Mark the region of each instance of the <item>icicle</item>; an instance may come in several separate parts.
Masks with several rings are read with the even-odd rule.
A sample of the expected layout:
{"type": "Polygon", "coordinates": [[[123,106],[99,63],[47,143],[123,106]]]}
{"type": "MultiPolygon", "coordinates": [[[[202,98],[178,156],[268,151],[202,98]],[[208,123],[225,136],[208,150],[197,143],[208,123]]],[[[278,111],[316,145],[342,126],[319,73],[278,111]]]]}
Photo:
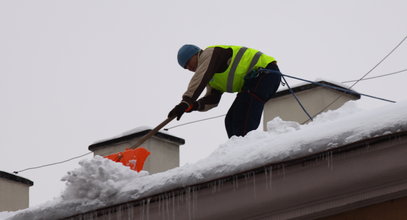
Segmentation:
{"type": "Polygon", "coordinates": [[[166,197],[166,193],[165,192],[162,196],[162,203],[163,207],[162,207],[164,219],[167,219],[168,217],[168,202],[166,197]]]}
{"type": "Polygon", "coordinates": [[[238,177],[236,176],[237,175],[233,176],[233,186],[235,192],[239,187],[238,181],[238,177]]]}
{"type": "Polygon", "coordinates": [[[184,194],[183,193],[179,193],[177,197],[177,209],[180,209],[181,205],[180,207],[180,203],[184,202],[183,201],[183,196],[184,194]]]}
{"type": "Polygon", "coordinates": [[[171,219],[171,197],[170,193],[165,193],[166,199],[166,207],[167,219],[171,219]]]}
{"type": "Polygon", "coordinates": [[[164,218],[165,220],[167,216],[167,203],[166,194],[162,194],[161,197],[162,195],[162,215],[164,218]]]}
{"type": "Polygon", "coordinates": [[[332,170],[333,170],[333,153],[334,152],[330,151],[328,152],[327,152],[325,156],[326,156],[326,159],[328,164],[328,168],[332,170]]]}
{"type": "Polygon", "coordinates": [[[163,196],[163,213],[164,219],[168,219],[168,204],[167,193],[165,193],[161,196],[163,196]]]}
{"type": "Polygon", "coordinates": [[[162,207],[162,195],[159,195],[158,198],[158,212],[159,216],[161,216],[162,210],[161,205],[162,207]]]}
{"type": "Polygon", "coordinates": [[[246,186],[248,183],[248,175],[246,172],[244,175],[245,183],[246,186]]]}
{"type": "Polygon", "coordinates": [[[219,191],[222,189],[223,185],[223,180],[217,180],[218,190],[219,191]]]}
{"type": "Polygon", "coordinates": [[[149,220],[149,207],[151,199],[149,198],[147,198],[146,201],[146,220],[149,220]]]}
{"type": "Polygon", "coordinates": [[[145,212],[145,200],[142,200],[140,203],[138,208],[140,211],[141,220],[144,220],[145,212]]]}
{"type": "Polygon", "coordinates": [[[126,213],[127,217],[127,220],[131,220],[134,219],[134,213],[133,206],[130,204],[128,203],[124,206],[126,206],[125,208],[127,211],[127,215],[126,213]]]}
{"type": "Polygon", "coordinates": [[[268,167],[266,167],[264,171],[265,172],[266,182],[266,189],[271,189],[272,187],[272,166],[268,167]]]}
{"type": "Polygon", "coordinates": [[[209,185],[211,189],[211,191],[212,193],[216,193],[217,189],[216,191],[216,184],[212,182],[210,183],[209,184],[209,185]]]}
{"type": "Polygon", "coordinates": [[[285,168],[285,164],[280,165],[282,166],[282,173],[284,179],[286,175],[285,168]]]}
{"type": "Polygon", "coordinates": [[[198,192],[197,194],[198,188],[196,187],[192,187],[192,197],[193,201],[192,206],[193,210],[192,208],[192,216],[194,219],[195,215],[197,208],[198,192]]]}
{"type": "Polygon", "coordinates": [[[116,219],[123,219],[122,215],[122,211],[121,206],[118,206],[116,209],[116,219]]]}
{"type": "Polygon", "coordinates": [[[142,218],[140,219],[147,220],[149,219],[149,207],[151,199],[149,198],[142,200],[141,215],[142,218]]]}
{"type": "Polygon", "coordinates": [[[188,219],[192,219],[192,215],[193,217],[192,213],[193,209],[192,211],[193,208],[191,202],[192,204],[191,193],[191,189],[192,188],[188,187],[186,189],[186,202],[188,214],[188,219]]]}
{"type": "Polygon", "coordinates": [[[175,199],[176,195],[175,192],[172,192],[171,195],[172,199],[171,197],[172,205],[172,214],[173,220],[176,220],[176,216],[175,218],[176,215],[175,212],[176,214],[175,202],[176,204],[176,197],[175,199]]]}
{"type": "Polygon", "coordinates": [[[254,194],[254,198],[257,198],[256,189],[256,176],[255,172],[251,172],[252,174],[253,186],[254,194]]]}

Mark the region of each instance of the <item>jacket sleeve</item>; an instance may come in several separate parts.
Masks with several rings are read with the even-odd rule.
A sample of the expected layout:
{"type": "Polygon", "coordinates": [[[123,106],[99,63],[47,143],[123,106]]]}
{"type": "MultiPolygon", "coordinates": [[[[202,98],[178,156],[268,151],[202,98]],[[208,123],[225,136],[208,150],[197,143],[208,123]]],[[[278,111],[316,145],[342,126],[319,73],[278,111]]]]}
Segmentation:
{"type": "Polygon", "coordinates": [[[200,98],[198,101],[198,103],[199,105],[197,110],[200,111],[207,111],[215,107],[217,107],[220,101],[221,97],[223,93],[222,92],[212,88],[213,87],[207,86],[206,91],[207,91],[204,97],[200,98]]]}
{"type": "Polygon", "coordinates": [[[194,75],[193,76],[190,81],[187,90],[182,97],[182,101],[187,103],[190,105],[194,103],[199,97],[212,78],[215,72],[213,70],[213,61],[211,62],[213,58],[213,54],[214,48],[209,48],[204,50],[199,54],[198,61],[198,65],[194,75]]]}

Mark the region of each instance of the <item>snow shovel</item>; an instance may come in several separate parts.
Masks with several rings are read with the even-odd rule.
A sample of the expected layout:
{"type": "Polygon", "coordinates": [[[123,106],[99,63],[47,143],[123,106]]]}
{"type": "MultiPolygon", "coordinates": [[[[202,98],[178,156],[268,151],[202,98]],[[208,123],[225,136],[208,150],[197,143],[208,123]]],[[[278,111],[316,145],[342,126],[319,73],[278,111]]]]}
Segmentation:
{"type": "Polygon", "coordinates": [[[157,133],[160,129],[166,125],[175,118],[175,116],[173,117],[168,118],[152,130],[138,140],[136,143],[132,145],[123,152],[121,152],[105,156],[105,158],[121,163],[125,166],[127,166],[131,169],[136,171],[139,172],[143,169],[144,163],[148,156],[149,156],[150,152],[145,149],[146,148],[138,147],[142,144],[148,139],[150,138],[157,133]]]}
{"type": "Polygon", "coordinates": [[[138,147],[151,137],[156,134],[156,133],[170,122],[175,118],[177,117],[175,116],[171,117],[170,117],[165,120],[160,124],[148,133],[139,139],[136,143],[131,146],[130,145],[130,149],[133,149],[138,147]]]}

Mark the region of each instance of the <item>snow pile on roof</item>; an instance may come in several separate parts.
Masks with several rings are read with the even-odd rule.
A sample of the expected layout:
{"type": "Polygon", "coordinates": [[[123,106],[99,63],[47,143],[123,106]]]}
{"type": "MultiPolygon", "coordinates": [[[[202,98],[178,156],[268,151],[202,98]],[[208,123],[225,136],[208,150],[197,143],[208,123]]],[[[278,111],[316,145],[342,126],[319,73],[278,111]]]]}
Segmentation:
{"type": "Polygon", "coordinates": [[[121,188],[128,184],[128,180],[148,175],[148,171],[142,171],[139,173],[132,170],[127,167],[124,167],[121,163],[117,163],[99,156],[97,156],[93,159],[79,162],[80,168],[72,171],[62,178],[62,181],[66,181],[66,190],[61,194],[62,199],[68,201],[81,200],[85,198],[87,199],[82,201],[91,205],[101,206],[105,205],[109,198],[114,197],[121,188]]]}
{"type": "Polygon", "coordinates": [[[391,104],[377,110],[362,110],[358,108],[356,102],[349,102],[339,109],[322,114],[312,122],[306,125],[301,125],[295,122],[289,122],[276,118],[268,123],[269,132],[253,131],[244,137],[233,137],[215,151],[208,157],[195,163],[182,166],[165,172],[149,175],[145,172],[135,173],[128,168],[100,157],[89,160],[84,160],[79,163],[80,167],[66,175],[62,180],[67,182],[67,187],[60,197],[43,205],[16,212],[12,219],[53,219],[65,217],[106,206],[149,196],[173,189],[208,181],[266,165],[311,154],[376,136],[407,130],[407,101],[401,103],[391,104]]]}

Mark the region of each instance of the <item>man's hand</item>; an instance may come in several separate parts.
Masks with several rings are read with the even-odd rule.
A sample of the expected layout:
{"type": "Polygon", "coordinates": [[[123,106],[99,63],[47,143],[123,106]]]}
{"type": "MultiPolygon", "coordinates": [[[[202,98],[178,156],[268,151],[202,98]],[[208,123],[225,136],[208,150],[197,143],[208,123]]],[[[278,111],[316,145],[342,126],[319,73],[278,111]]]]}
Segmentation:
{"type": "Polygon", "coordinates": [[[188,108],[189,106],[185,102],[181,102],[181,103],[177,105],[169,112],[168,117],[168,118],[177,117],[177,120],[180,120],[181,117],[188,108]]]}
{"type": "Polygon", "coordinates": [[[185,112],[189,113],[193,111],[195,111],[199,109],[199,104],[196,100],[192,105],[188,106],[190,107],[186,109],[185,112]]]}

